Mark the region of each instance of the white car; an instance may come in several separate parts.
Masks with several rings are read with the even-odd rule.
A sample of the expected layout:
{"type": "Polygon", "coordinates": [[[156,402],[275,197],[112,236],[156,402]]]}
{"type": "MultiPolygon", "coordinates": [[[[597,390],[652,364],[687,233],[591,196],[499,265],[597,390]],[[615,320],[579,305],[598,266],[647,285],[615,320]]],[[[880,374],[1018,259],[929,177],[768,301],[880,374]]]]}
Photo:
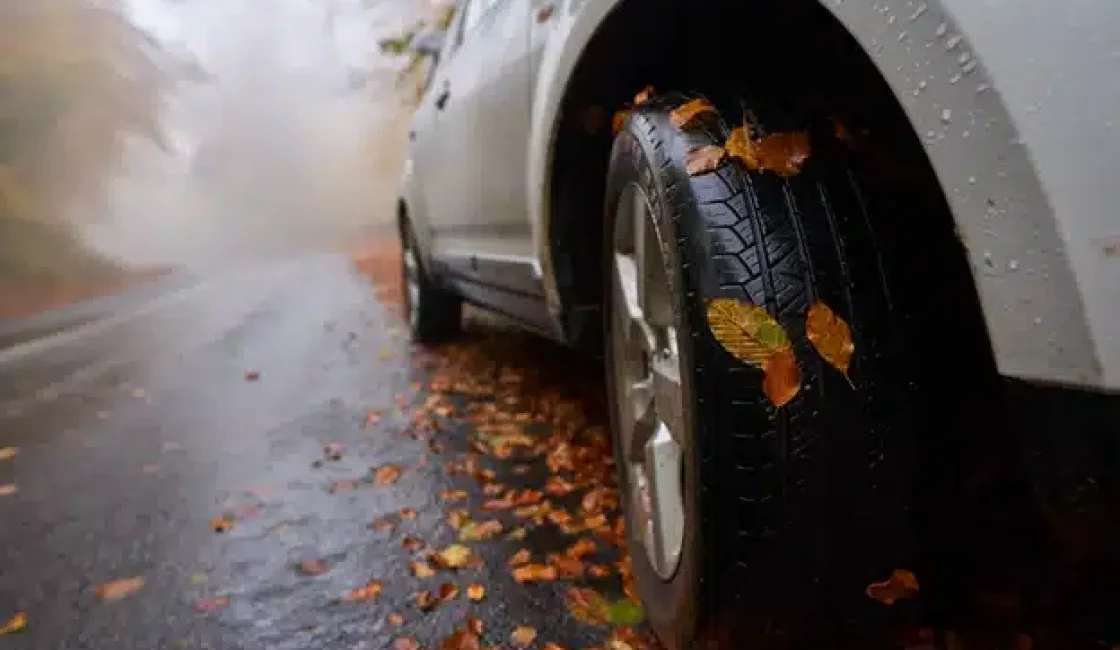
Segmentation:
{"type": "Polygon", "coordinates": [[[619,473],[637,582],[650,623],[668,647],[840,647],[882,637],[884,629],[923,621],[1039,619],[1076,622],[1079,633],[1118,644],[1107,576],[1120,576],[1120,422],[1115,394],[1120,387],[1120,73],[1120,5],[1104,0],[986,2],[955,0],[461,0],[444,38],[417,38],[416,48],[437,58],[416,118],[398,207],[411,328],[418,339],[432,342],[456,333],[463,300],[504,313],[548,337],[605,358],[619,473]]]}

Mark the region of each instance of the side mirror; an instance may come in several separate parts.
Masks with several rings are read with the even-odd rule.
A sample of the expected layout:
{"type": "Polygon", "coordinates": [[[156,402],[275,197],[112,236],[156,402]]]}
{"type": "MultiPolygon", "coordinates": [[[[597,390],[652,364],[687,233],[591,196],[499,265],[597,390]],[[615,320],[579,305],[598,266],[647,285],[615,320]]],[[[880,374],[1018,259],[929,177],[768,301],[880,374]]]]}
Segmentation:
{"type": "Polygon", "coordinates": [[[409,42],[409,49],[418,54],[425,56],[438,57],[443,48],[446,36],[446,32],[442,31],[429,31],[416,34],[409,42]]]}

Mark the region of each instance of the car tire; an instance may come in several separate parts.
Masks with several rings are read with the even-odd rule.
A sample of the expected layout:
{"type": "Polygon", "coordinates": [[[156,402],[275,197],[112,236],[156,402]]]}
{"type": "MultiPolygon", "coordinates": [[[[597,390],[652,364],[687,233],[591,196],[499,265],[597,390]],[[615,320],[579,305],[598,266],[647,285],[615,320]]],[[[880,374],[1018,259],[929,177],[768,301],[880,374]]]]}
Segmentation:
{"type": "Polygon", "coordinates": [[[402,286],[405,314],[413,339],[425,343],[433,343],[445,341],[455,337],[461,330],[462,299],[440,286],[424,267],[410,225],[406,222],[401,225],[400,237],[402,253],[402,286]]]}
{"type": "Polygon", "coordinates": [[[691,97],[671,94],[655,97],[634,110],[615,139],[608,168],[603,255],[608,389],[620,488],[626,516],[634,577],[652,627],[670,650],[704,647],[838,647],[845,638],[863,644],[882,637],[883,626],[912,613],[905,603],[888,608],[864,595],[869,585],[914,562],[907,480],[914,451],[904,345],[893,315],[880,256],[856,179],[830,126],[781,116],[768,121],[765,107],[735,97],[688,131],[674,127],[669,115],[691,97]],[[731,355],[715,338],[706,320],[709,299],[734,298],[764,307],[788,332],[801,374],[801,392],[779,409],[764,396],[762,372],[731,355]],[[731,132],[725,116],[745,115],[747,105],[762,134],[794,126],[810,130],[813,152],[799,175],[785,178],[726,160],[714,171],[689,176],[684,163],[690,150],[725,143],[731,132]],[[826,363],[806,339],[806,311],[816,300],[826,303],[850,325],[856,350],[848,377],[826,363]],[[680,452],[678,487],[664,487],[674,472],[655,469],[673,454],[656,450],[658,443],[635,443],[636,431],[645,431],[651,441],[666,436],[649,432],[648,411],[671,432],[680,452]],[[665,505],[679,495],[683,511],[679,553],[672,567],[673,526],[665,505]],[[675,354],[680,377],[675,386],[659,363],[675,354]],[[662,516],[656,544],[642,542],[656,516],[662,516]],[[646,277],[644,285],[630,291],[624,286],[628,277],[646,277]],[[622,307],[636,295],[641,319],[622,307]],[[632,271],[639,250],[644,251],[645,269],[632,271]],[[663,271],[649,270],[657,259],[663,271]]]}

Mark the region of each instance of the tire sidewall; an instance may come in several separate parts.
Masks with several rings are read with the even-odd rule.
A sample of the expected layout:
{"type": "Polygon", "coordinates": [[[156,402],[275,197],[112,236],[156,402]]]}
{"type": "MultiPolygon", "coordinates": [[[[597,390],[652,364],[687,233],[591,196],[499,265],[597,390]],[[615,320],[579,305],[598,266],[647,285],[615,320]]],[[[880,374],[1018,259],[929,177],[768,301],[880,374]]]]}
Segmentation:
{"type": "MultiPolygon", "coordinates": [[[[619,431],[614,352],[609,330],[612,317],[613,250],[614,230],[622,191],[631,183],[636,183],[648,198],[654,220],[660,234],[663,255],[670,267],[668,275],[675,304],[674,315],[686,412],[691,430],[684,443],[684,537],[679,565],[670,580],[662,580],[650,564],[640,540],[636,538],[627,498],[623,499],[633,571],[648,619],[662,641],[672,650],[694,648],[701,609],[702,559],[702,539],[700,509],[700,453],[696,439],[699,425],[693,375],[694,357],[680,259],[676,245],[680,215],[668,197],[667,182],[671,183],[671,167],[665,149],[655,147],[649,137],[658,127],[645,116],[636,112],[625,129],[615,139],[607,175],[603,241],[605,350],[608,370],[607,377],[612,431],[619,431]]],[[[625,495],[628,490],[625,462],[618,435],[613,435],[619,486],[625,495]]]]}

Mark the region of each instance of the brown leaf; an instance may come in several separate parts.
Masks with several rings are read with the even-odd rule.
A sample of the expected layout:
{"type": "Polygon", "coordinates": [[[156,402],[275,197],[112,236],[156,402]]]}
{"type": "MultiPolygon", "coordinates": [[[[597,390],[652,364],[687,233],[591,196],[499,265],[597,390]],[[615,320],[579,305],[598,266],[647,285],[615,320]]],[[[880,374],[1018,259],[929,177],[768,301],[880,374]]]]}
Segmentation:
{"type": "Polygon", "coordinates": [[[516,647],[521,648],[528,648],[533,642],[537,635],[536,629],[528,626],[518,626],[512,631],[510,638],[511,643],[516,647]]]}
{"type": "Polygon", "coordinates": [[[14,484],[0,484],[0,497],[5,496],[12,496],[18,492],[18,486],[14,484]]]}
{"type": "Polygon", "coordinates": [[[0,635],[4,635],[18,633],[24,631],[27,626],[27,615],[23,612],[17,612],[14,616],[0,624],[0,635]]]}
{"type": "Polygon", "coordinates": [[[419,561],[414,561],[410,563],[410,568],[414,576],[418,578],[429,578],[435,576],[437,573],[430,565],[425,562],[419,561]]]}
{"type": "Polygon", "coordinates": [[[761,368],[769,358],[779,351],[793,349],[790,340],[784,329],[767,312],[764,308],[744,301],[732,298],[714,298],[708,301],[707,318],[709,326],[716,340],[731,354],[739,360],[761,368]]]}
{"type": "Polygon", "coordinates": [[[919,591],[919,585],[916,577],[911,571],[904,569],[895,569],[889,579],[883,582],[873,583],[866,588],[866,595],[871,598],[887,606],[892,606],[895,602],[915,596],[919,591]]]}
{"type": "Polygon", "coordinates": [[[381,532],[390,532],[395,528],[396,524],[391,520],[387,518],[381,518],[374,520],[371,524],[371,528],[376,531],[381,532]]]}
{"type": "Polygon", "coordinates": [[[317,559],[306,559],[299,562],[296,566],[298,572],[306,576],[317,576],[325,573],[330,569],[324,560],[315,558],[317,559]]]}
{"type": "Polygon", "coordinates": [[[795,356],[791,350],[781,350],[766,360],[763,366],[764,374],[763,391],[773,404],[779,408],[790,402],[800,392],[800,374],[795,356]]]}
{"type": "Polygon", "coordinates": [[[341,443],[333,442],[327,442],[323,448],[323,455],[327,460],[338,461],[342,459],[344,452],[344,447],[341,443]]]}
{"type": "Polygon", "coordinates": [[[429,591],[423,591],[415,594],[415,604],[422,612],[427,612],[433,609],[439,602],[437,598],[429,591]]]}
{"type": "Polygon", "coordinates": [[[229,605],[230,600],[228,596],[219,596],[217,597],[202,599],[195,604],[194,608],[197,612],[204,613],[209,613],[223,609],[229,605]]]}
{"type": "Polygon", "coordinates": [[[445,501],[452,503],[465,499],[468,495],[467,491],[459,489],[457,490],[450,490],[444,489],[439,494],[439,498],[445,501]]]}
{"type": "Polygon", "coordinates": [[[434,560],[443,567],[455,569],[462,568],[468,565],[472,558],[472,552],[468,547],[458,544],[453,544],[432,555],[434,560]]]}
{"type": "Polygon", "coordinates": [[[483,585],[476,583],[470,583],[466,590],[467,597],[474,602],[478,602],[484,599],[487,591],[483,585]]]}
{"type": "Polygon", "coordinates": [[[484,628],[484,624],[482,620],[475,616],[467,616],[466,627],[475,634],[482,635],[484,628]]]}
{"type": "Polygon", "coordinates": [[[578,579],[582,577],[584,572],[584,562],[580,559],[564,555],[550,554],[547,559],[548,564],[556,569],[559,577],[570,579],[578,579]]]}
{"type": "Polygon", "coordinates": [[[343,480],[335,481],[331,483],[328,489],[330,493],[343,493],[355,490],[358,486],[358,481],[351,479],[345,479],[343,480]]]}
{"type": "Polygon", "coordinates": [[[514,578],[518,583],[534,582],[548,582],[556,580],[558,576],[558,572],[556,568],[552,566],[540,564],[526,564],[513,569],[512,574],[514,578]]]}
{"type": "Polygon", "coordinates": [[[483,494],[489,497],[496,496],[507,490],[504,485],[497,483],[489,483],[483,486],[483,494]]]}
{"type": "Polygon", "coordinates": [[[648,85],[640,91],[634,96],[633,105],[636,107],[641,105],[648,101],[656,92],[652,85],[648,85]]]}
{"type": "Polygon", "coordinates": [[[140,589],[144,584],[144,578],[140,577],[134,577],[130,578],[122,579],[99,585],[96,589],[97,595],[104,600],[117,600],[129,595],[140,589]]]}
{"type": "Polygon", "coordinates": [[[383,583],[379,580],[372,580],[364,586],[350,590],[343,595],[342,601],[347,602],[354,602],[375,599],[379,596],[383,588],[383,583]]]}
{"type": "Polygon", "coordinates": [[[612,118],[612,133],[616,135],[626,128],[625,127],[632,113],[632,111],[628,109],[624,109],[615,112],[612,118]]]}
{"type": "Polygon", "coordinates": [[[18,448],[14,447],[4,447],[0,449],[0,461],[9,460],[15,457],[18,453],[18,448]]]}
{"type": "Polygon", "coordinates": [[[553,642],[548,642],[544,645],[542,650],[567,650],[562,646],[553,642]]]}
{"type": "Polygon", "coordinates": [[[439,590],[439,599],[444,602],[457,598],[460,592],[459,587],[451,583],[441,583],[439,590]]]}
{"type": "Polygon", "coordinates": [[[402,626],[405,622],[404,618],[400,613],[393,612],[388,614],[386,619],[389,624],[395,626],[402,626]]]}
{"type": "Polygon", "coordinates": [[[412,553],[416,552],[424,548],[426,544],[424,541],[414,536],[407,535],[402,538],[402,548],[406,551],[412,553]]]}
{"type": "Polygon", "coordinates": [[[508,559],[508,566],[514,567],[529,563],[531,560],[531,552],[527,549],[523,548],[508,559]]]}
{"type": "Polygon", "coordinates": [[[481,641],[479,637],[479,633],[468,627],[459,628],[441,642],[440,650],[482,650],[481,641]]]}
{"type": "Polygon", "coordinates": [[[379,485],[390,485],[397,482],[401,475],[401,469],[395,465],[386,465],[377,469],[374,476],[375,482],[379,485]]]}
{"type": "Polygon", "coordinates": [[[806,322],[806,337],[822,357],[831,365],[842,373],[851,384],[848,373],[855,348],[850,328],[846,322],[823,302],[817,301],[808,310],[806,322]]]}
{"type": "Polygon", "coordinates": [[[550,4],[539,8],[536,13],[536,23],[545,23],[554,15],[554,6],[550,4]]]}
{"type": "Polygon", "coordinates": [[[593,539],[584,537],[580,539],[565,551],[566,555],[580,560],[588,555],[594,554],[597,550],[597,545],[593,539]]]}
{"type": "Polygon", "coordinates": [[[363,422],[363,428],[371,426],[379,423],[382,417],[382,412],[379,410],[371,410],[366,413],[363,422]]]}
{"type": "Polygon", "coordinates": [[[211,529],[215,532],[222,533],[230,531],[234,525],[233,519],[227,516],[212,518],[210,525],[211,529]]]}
{"type": "Polygon", "coordinates": [[[787,177],[796,176],[810,156],[811,151],[809,137],[806,132],[776,133],[756,139],[749,138],[746,125],[734,128],[725,146],[728,156],[740,160],[750,171],[760,171],[769,170],[780,176],[787,177]]]}
{"type": "Polygon", "coordinates": [[[394,640],[393,650],[419,650],[422,648],[414,637],[401,637],[394,640]]]}
{"type": "Polygon", "coordinates": [[[703,116],[707,114],[715,114],[715,108],[705,99],[701,98],[697,98],[686,103],[671,111],[670,116],[670,121],[673,126],[679,129],[686,129],[698,123],[703,116]]]}
{"type": "Polygon", "coordinates": [[[459,537],[460,541],[479,541],[489,539],[501,533],[503,529],[501,522],[495,519],[479,522],[468,522],[461,527],[459,537]]]}
{"type": "Polygon", "coordinates": [[[685,164],[686,171],[688,175],[693,176],[715,171],[723,160],[726,153],[723,147],[716,145],[706,145],[689,151],[686,157],[685,164]]]}
{"type": "Polygon", "coordinates": [[[559,476],[552,475],[547,479],[543,490],[550,496],[563,496],[570,493],[576,489],[575,485],[559,476]]]}
{"type": "Polygon", "coordinates": [[[260,376],[260,371],[248,371],[244,373],[244,379],[247,381],[255,381],[259,380],[260,376]]]}
{"type": "Polygon", "coordinates": [[[418,514],[416,510],[410,507],[406,507],[400,511],[400,515],[403,520],[415,520],[418,514]]]}
{"type": "Polygon", "coordinates": [[[588,573],[591,578],[598,579],[609,577],[611,570],[609,565],[596,564],[588,566],[588,573]]]}

